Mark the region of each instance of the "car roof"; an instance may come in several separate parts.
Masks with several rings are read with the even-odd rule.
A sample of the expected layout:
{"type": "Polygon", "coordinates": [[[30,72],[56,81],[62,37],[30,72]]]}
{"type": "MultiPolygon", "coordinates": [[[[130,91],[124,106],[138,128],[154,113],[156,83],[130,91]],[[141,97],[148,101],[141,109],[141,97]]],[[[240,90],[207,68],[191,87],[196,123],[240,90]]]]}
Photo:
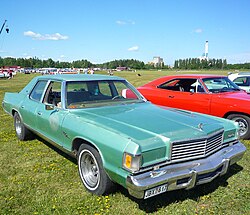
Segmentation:
{"type": "Polygon", "coordinates": [[[38,76],[37,79],[42,80],[46,79],[47,80],[67,81],[89,81],[106,80],[124,80],[126,79],[116,76],[100,75],[78,74],[57,74],[55,75],[48,75],[38,76]]]}
{"type": "Polygon", "coordinates": [[[237,74],[239,75],[237,76],[250,76],[250,72],[241,72],[237,74]]]}
{"type": "Polygon", "coordinates": [[[156,81],[168,80],[172,79],[183,78],[190,78],[201,79],[206,78],[221,77],[227,77],[222,75],[205,74],[181,74],[179,75],[174,75],[164,76],[160,78],[153,81],[153,82],[156,81]]]}
{"type": "Polygon", "coordinates": [[[223,75],[204,74],[181,74],[179,75],[174,75],[166,76],[164,77],[168,77],[183,78],[205,78],[220,77],[227,77],[223,75]]]}
{"type": "Polygon", "coordinates": [[[154,86],[162,84],[164,82],[168,81],[172,79],[185,78],[199,79],[208,78],[224,77],[228,77],[227,76],[221,75],[205,74],[178,74],[174,75],[164,76],[157,79],[153,80],[150,82],[142,86],[147,86],[154,85],[154,86]]]}

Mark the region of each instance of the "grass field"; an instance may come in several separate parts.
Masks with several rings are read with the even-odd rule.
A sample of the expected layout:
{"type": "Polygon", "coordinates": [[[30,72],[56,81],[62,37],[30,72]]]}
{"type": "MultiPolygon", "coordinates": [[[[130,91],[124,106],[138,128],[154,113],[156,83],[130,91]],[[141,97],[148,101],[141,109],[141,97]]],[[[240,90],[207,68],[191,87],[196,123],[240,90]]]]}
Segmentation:
{"type": "MultiPolygon", "coordinates": [[[[250,141],[242,141],[248,149],[243,159],[231,168],[229,172],[223,177],[219,178],[208,184],[199,186],[189,191],[182,190],[168,193],[145,200],[137,200],[129,196],[126,190],[122,187],[118,186],[115,192],[107,196],[96,196],[92,195],[85,190],[82,185],[79,178],[75,161],[54,148],[46,142],[40,139],[24,142],[18,141],[15,135],[13,123],[13,119],[0,108],[0,115],[0,207],[0,214],[132,214],[216,214],[250,214],[250,141]]],[[[137,71],[136,73],[130,72],[116,72],[115,75],[121,76],[127,78],[134,86],[139,86],[160,76],[183,72],[169,71],[137,71]],[[141,76],[136,75],[140,72],[141,76]]],[[[2,101],[5,92],[16,92],[21,90],[36,74],[25,75],[19,74],[11,80],[0,80],[0,100],[2,101]]],[[[205,73],[211,73],[222,74],[220,71],[205,71],[205,73]]]]}

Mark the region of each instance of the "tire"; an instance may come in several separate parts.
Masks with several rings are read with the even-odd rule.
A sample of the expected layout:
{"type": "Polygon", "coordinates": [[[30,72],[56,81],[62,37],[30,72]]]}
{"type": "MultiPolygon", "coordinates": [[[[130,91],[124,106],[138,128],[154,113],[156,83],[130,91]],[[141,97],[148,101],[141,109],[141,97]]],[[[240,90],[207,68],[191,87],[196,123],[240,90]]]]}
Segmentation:
{"type": "Polygon", "coordinates": [[[246,116],[247,115],[237,114],[232,114],[227,117],[227,119],[229,119],[239,123],[240,129],[239,134],[240,132],[240,138],[245,139],[250,139],[250,117],[246,116]]]}
{"type": "Polygon", "coordinates": [[[112,181],[110,180],[103,167],[102,159],[101,158],[97,150],[90,146],[86,144],[82,144],[79,149],[78,152],[77,156],[78,160],[78,168],[80,177],[83,184],[86,189],[90,192],[97,195],[102,195],[110,192],[112,189],[114,185],[112,181]]]}
{"type": "Polygon", "coordinates": [[[26,128],[21,119],[20,115],[16,112],[15,111],[14,118],[14,125],[16,134],[19,140],[23,140],[22,141],[31,139],[32,138],[32,134],[31,131],[26,128]]]}

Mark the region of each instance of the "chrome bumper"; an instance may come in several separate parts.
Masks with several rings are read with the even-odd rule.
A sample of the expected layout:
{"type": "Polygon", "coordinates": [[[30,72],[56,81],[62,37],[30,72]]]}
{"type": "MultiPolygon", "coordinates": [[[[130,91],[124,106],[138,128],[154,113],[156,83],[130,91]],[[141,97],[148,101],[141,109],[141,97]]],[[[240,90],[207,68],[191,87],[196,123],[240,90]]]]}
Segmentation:
{"type": "Polygon", "coordinates": [[[158,186],[165,184],[167,184],[167,191],[175,190],[180,189],[190,189],[197,185],[198,185],[210,182],[219,176],[226,174],[229,166],[237,162],[242,158],[246,148],[242,143],[238,142],[237,144],[224,148],[209,157],[187,162],[167,165],[156,170],[154,170],[135,175],[128,175],[126,182],[127,188],[130,194],[131,195],[137,198],[144,198],[145,191],[158,186]]]}

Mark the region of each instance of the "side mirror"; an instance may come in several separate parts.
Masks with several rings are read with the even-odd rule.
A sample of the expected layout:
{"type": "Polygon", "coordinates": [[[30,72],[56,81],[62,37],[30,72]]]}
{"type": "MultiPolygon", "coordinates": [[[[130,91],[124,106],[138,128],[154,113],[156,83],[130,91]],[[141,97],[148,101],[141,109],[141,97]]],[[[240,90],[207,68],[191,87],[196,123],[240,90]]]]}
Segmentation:
{"type": "Polygon", "coordinates": [[[54,110],[55,108],[56,107],[52,104],[46,104],[45,107],[46,110],[54,110]]]}

